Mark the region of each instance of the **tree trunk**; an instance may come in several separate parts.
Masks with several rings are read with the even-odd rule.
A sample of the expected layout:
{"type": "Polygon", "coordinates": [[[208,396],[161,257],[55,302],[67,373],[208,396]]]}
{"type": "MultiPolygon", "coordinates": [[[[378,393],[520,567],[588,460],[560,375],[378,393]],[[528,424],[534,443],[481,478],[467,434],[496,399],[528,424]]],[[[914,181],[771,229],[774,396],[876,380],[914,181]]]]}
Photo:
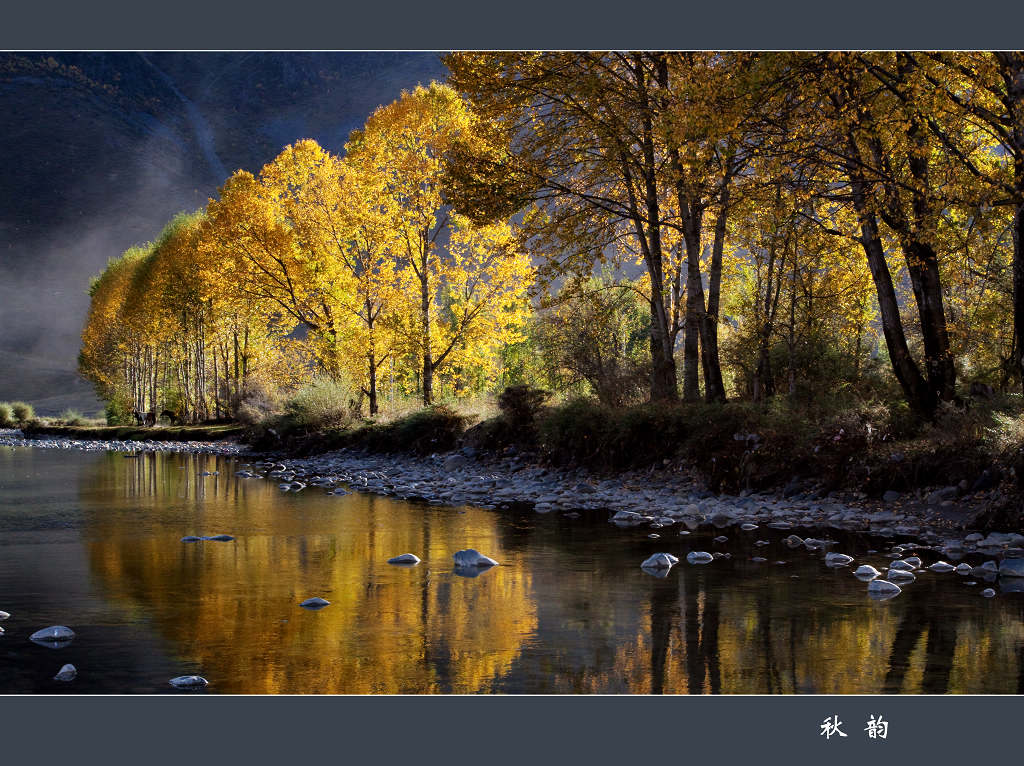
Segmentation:
{"type": "MultiPolygon", "coordinates": [[[[687,261],[686,298],[683,375],[683,399],[688,402],[699,401],[700,395],[698,377],[699,353],[702,331],[703,317],[706,312],[705,300],[699,265],[700,251],[700,222],[691,213],[683,222],[687,261]]],[[[680,205],[684,205],[681,198],[680,205]]]]}
{"type": "Polygon", "coordinates": [[[423,267],[420,278],[421,288],[421,315],[422,373],[423,377],[422,386],[424,406],[430,406],[433,402],[433,377],[434,367],[432,358],[431,343],[430,300],[426,269],[426,257],[423,261],[423,267]]]}

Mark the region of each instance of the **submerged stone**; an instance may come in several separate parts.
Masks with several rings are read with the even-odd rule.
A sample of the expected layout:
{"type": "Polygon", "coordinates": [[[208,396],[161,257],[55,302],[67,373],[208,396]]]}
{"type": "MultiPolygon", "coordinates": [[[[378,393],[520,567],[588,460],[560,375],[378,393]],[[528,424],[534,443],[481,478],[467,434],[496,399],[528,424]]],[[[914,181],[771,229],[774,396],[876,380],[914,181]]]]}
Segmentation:
{"type": "Polygon", "coordinates": [[[987,588],[982,590],[980,596],[987,598],[993,598],[996,594],[995,590],[991,588],[987,588]]]}
{"type": "Polygon", "coordinates": [[[473,549],[467,549],[456,552],[453,556],[456,567],[490,567],[498,565],[497,561],[481,554],[477,551],[473,549]]]}
{"type": "Polygon", "coordinates": [[[872,597],[880,599],[885,599],[894,597],[902,592],[902,589],[896,584],[886,580],[874,579],[868,585],[868,592],[872,597]]]}
{"type": "Polygon", "coordinates": [[[226,534],[218,534],[218,535],[202,537],[201,539],[207,541],[221,541],[223,542],[236,540],[234,537],[226,534]]]}
{"type": "Polygon", "coordinates": [[[199,542],[202,538],[195,536],[186,536],[181,538],[180,542],[186,543],[190,543],[199,542]]]}
{"type": "Polygon", "coordinates": [[[395,565],[415,565],[420,563],[421,559],[410,553],[405,553],[387,560],[387,563],[395,565]]]}
{"type": "Polygon", "coordinates": [[[198,688],[208,686],[208,681],[204,678],[197,675],[190,675],[186,676],[181,676],[170,679],[169,683],[176,688],[198,688]]]}
{"type": "Polygon", "coordinates": [[[299,604],[300,607],[311,610],[318,610],[330,605],[330,602],[320,597],[313,597],[304,601],[299,604]]]}
{"type": "Polygon", "coordinates": [[[686,558],[689,564],[707,564],[714,560],[714,556],[710,553],[702,551],[694,551],[689,553],[688,553],[686,558]]]}
{"type": "Polygon", "coordinates": [[[73,664],[64,664],[54,678],[54,680],[63,681],[65,682],[73,680],[77,674],[77,670],[73,664]]]}
{"type": "Polygon", "coordinates": [[[932,571],[942,573],[954,571],[955,567],[947,562],[939,560],[935,562],[928,567],[927,568],[932,571]]]}
{"type": "Polygon", "coordinates": [[[853,573],[857,578],[864,580],[871,580],[880,576],[881,572],[872,566],[864,564],[858,567],[853,573]]]}
{"type": "Polygon", "coordinates": [[[1007,558],[1002,560],[999,566],[999,572],[1000,576],[1018,577],[1024,577],[1024,558],[1007,558]]]}
{"type": "Polygon", "coordinates": [[[845,554],[837,553],[826,553],[825,560],[826,565],[834,567],[844,566],[849,564],[854,561],[853,557],[845,554]]]}
{"type": "Polygon", "coordinates": [[[888,580],[895,582],[897,581],[906,583],[916,580],[916,576],[911,570],[897,569],[889,569],[887,576],[888,580]]]}
{"type": "Polygon", "coordinates": [[[30,636],[30,640],[37,643],[53,647],[59,647],[71,642],[75,636],[74,631],[67,627],[58,625],[59,626],[52,626],[38,630],[30,636]]]}
{"type": "Polygon", "coordinates": [[[664,553],[656,553],[641,563],[641,567],[645,569],[669,569],[678,562],[678,558],[670,554],[664,553]]]}

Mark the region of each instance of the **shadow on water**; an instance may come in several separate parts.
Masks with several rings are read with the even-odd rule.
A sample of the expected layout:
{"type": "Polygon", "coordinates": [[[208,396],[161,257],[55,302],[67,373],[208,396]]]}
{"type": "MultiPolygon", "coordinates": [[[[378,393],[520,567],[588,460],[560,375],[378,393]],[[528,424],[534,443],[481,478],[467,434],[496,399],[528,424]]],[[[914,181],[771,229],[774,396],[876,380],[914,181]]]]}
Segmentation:
{"type": "MultiPolygon", "coordinates": [[[[369,495],[328,496],[318,489],[284,493],[272,481],[236,479],[234,461],[202,455],[84,453],[0,450],[0,591],[12,616],[0,645],[0,691],[167,691],[170,676],[197,673],[211,680],[207,693],[768,693],[1020,693],[1024,685],[1024,595],[1008,593],[988,601],[957,575],[924,572],[893,601],[873,602],[849,570],[825,568],[820,553],[789,549],[780,541],[789,532],[724,530],[728,543],[711,542],[722,530],[701,530],[682,538],[670,527],[655,541],[647,528],[616,529],[602,512],[579,517],[420,505],[369,495]],[[72,647],[55,652],[34,647],[20,636],[46,624],[69,624],[80,633],[72,647]],[[453,572],[451,553],[467,546],[484,552],[503,564],[470,579],[453,572]],[[641,570],[638,563],[656,551],[669,551],[684,560],[660,579],[641,570]],[[688,550],[728,550],[733,557],[697,567],[684,562],[688,550]],[[79,669],[79,678],[64,686],[50,680],[66,655],[79,669]],[[414,568],[389,566],[386,559],[409,551],[424,560],[414,568]],[[182,543],[182,536],[232,534],[232,542],[182,543]],[[328,599],[331,606],[313,613],[297,606],[312,595],[328,599]],[[758,535],[771,545],[755,547],[758,535]]],[[[838,547],[881,569],[887,563],[881,541],[850,535],[838,547]]]]}

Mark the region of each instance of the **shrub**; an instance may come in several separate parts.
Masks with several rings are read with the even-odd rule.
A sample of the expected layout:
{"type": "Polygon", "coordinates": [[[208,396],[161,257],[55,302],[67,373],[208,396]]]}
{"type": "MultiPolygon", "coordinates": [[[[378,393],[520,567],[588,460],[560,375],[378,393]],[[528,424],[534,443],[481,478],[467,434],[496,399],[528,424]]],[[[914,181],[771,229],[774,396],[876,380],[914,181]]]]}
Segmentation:
{"type": "Polygon", "coordinates": [[[287,427],[308,432],[345,428],[358,414],[358,405],[353,393],[353,388],[347,379],[318,378],[302,387],[285,402],[284,413],[287,427]]]}
{"type": "Polygon", "coordinates": [[[74,409],[70,408],[62,412],[58,419],[65,425],[70,426],[82,426],[87,424],[87,421],[83,414],[74,409]]]}
{"type": "Polygon", "coordinates": [[[281,411],[280,397],[273,387],[262,381],[250,378],[245,381],[239,393],[229,399],[231,415],[239,422],[251,426],[264,421],[281,411]]]}
{"type": "Polygon", "coordinates": [[[532,428],[539,410],[550,395],[549,392],[525,384],[506,387],[499,397],[498,404],[503,415],[514,428],[532,428]]]}
{"type": "Polygon", "coordinates": [[[15,420],[18,425],[24,425],[35,418],[34,408],[30,404],[19,401],[11,403],[11,407],[15,420]]]}
{"type": "Polygon", "coordinates": [[[13,410],[10,404],[5,402],[0,402],[0,428],[13,428],[16,424],[14,418],[13,410]]]}
{"type": "Polygon", "coordinates": [[[104,411],[105,422],[109,426],[121,426],[134,424],[134,420],[132,416],[132,408],[127,405],[123,400],[118,399],[114,399],[107,402],[104,411]]]}

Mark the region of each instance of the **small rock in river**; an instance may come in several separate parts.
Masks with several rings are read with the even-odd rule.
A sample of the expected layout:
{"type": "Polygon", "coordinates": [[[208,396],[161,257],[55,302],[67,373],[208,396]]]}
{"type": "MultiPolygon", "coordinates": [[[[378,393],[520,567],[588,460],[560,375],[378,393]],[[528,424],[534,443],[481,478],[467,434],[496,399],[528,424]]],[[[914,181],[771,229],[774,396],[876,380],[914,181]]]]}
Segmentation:
{"type": "Polygon", "coordinates": [[[868,586],[868,593],[873,597],[882,600],[894,597],[898,595],[902,592],[900,587],[890,581],[875,579],[870,582],[868,586]]]}
{"type": "Polygon", "coordinates": [[[740,527],[741,530],[746,531],[752,531],[758,529],[758,525],[749,522],[747,523],[743,523],[740,527]]]}
{"type": "Polygon", "coordinates": [[[719,543],[723,543],[727,542],[728,538],[727,536],[721,535],[714,538],[714,542],[719,543]]]}
{"type": "Polygon", "coordinates": [[[911,570],[895,569],[890,568],[887,574],[888,581],[908,583],[916,580],[916,576],[911,570]]]}
{"type": "Polygon", "coordinates": [[[186,536],[181,538],[180,542],[186,543],[190,543],[199,542],[202,538],[195,536],[186,536]]]}
{"type": "Polygon", "coordinates": [[[30,636],[31,641],[44,645],[57,648],[66,644],[73,640],[75,636],[74,631],[67,627],[58,625],[59,626],[51,626],[37,631],[30,636]]]}
{"type": "Polygon", "coordinates": [[[950,572],[956,568],[947,562],[939,560],[935,562],[928,567],[929,570],[941,573],[950,572]]]}
{"type": "Polygon", "coordinates": [[[980,595],[986,598],[991,598],[995,596],[996,592],[991,588],[987,588],[982,590],[980,595]]]}
{"type": "Polygon", "coordinates": [[[763,557],[756,556],[751,558],[751,561],[757,563],[762,563],[767,561],[767,559],[763,557]]]}
{"type": "Polygon", "coordinates": [[[922,561],[919,557],[915,556],[907,557],[902,560],[911,566],[911,567],[915,569],[921,567],[922,561]]]}
{"type": "Polygon", "coordinates": [[[4,611],[0,611],[0,621],[7,620],[10,616],[10,614],[4,611]]]}
{"type": "Polygon", "coordinates": [[[856,569],[853,574],[860,579],[865,580],[871,580],[878,577],[881,573],[872,566],[864,564],[856,569]]]}
{"type": "Polygon", "coordinates": [[[168,682],[176,688],[196,688],[208,686],[208,681],[203,677],[195,675],[175,677],[168,682]]]}
{"type": "Polygon", "coordinates": [[[656,533],[653,533],[648,535],[649,538],[654,539],[659,539],[660,535],[656,533]]]}
{"type": "Polygon", "coordinates": [[[54,680],[63,681],[73,681],[77,674],[77,670],[73,664],[64,664],[54,678],[54,680]]]}
{"type": "Polygon", "coordinates": [[[800,546],[804,544],[804,540],[797,535],[793,534],[785,538],[783,541],[788,547],[794,548],[800,546]]]}
{"type": "Polygon", "coordinates": [[[387,563],[397,565],[415,565],[420,563],[421,559],[410,553],[405,553],[387,560],[387,563]]]}
{"type": "Polygon", "coordinates": [[[955,569],[956,572],[961,575],[966,575],[970,573],[973,569],[971,565],[965,562],[964,562],[957,565],[955,569]]]}
{"type": "Polygon", "coordinates": [[[201,538],[202,540],[209,541],[219,541],[224,542],[228,541],[232,541],[236,538],[226,534],[219,534],[214,536],[206,536],[201,538]]]}
{"type": "Polygon", "coordinates": [[[826,565],[833,567],[846,566],[854,560],[851,556],[844,554],[831,552],[826,554],[825,559],[826,565]]]}
{"type": "Polygon", "coordinates": [[[905,560],[898,560],[890,563],[890,570],[900,570],[911,571],[917,567],[905,560]]]}
{"type": "Polygon", "coordinates": [[[321,609],[329,605],[331,602],[319,597],[312,597],[300,603],[299,606],[306,609],[315,610],[321,609]]]}
{"type": "Polygon", "coordinates": [[[641,568],[646,569],[668,569],[678,563],[678,558],[673,555],[665,553],[656,553],[641,563],[641,568]]]}
{"type": "Polygon", "coordinates": [[[691,564],[707,564],[714,560],[714,556],[710,553],[701,551],[695,551],[687,554],[687,561],[691,564]]]}
{"type": "Polygon", "coordinates": [[[477,551],[473,549],[467,549],[456,552],[453,556],[456,567],[490,567],[498,565],[497,561],[481,554],[477,551]]]}

